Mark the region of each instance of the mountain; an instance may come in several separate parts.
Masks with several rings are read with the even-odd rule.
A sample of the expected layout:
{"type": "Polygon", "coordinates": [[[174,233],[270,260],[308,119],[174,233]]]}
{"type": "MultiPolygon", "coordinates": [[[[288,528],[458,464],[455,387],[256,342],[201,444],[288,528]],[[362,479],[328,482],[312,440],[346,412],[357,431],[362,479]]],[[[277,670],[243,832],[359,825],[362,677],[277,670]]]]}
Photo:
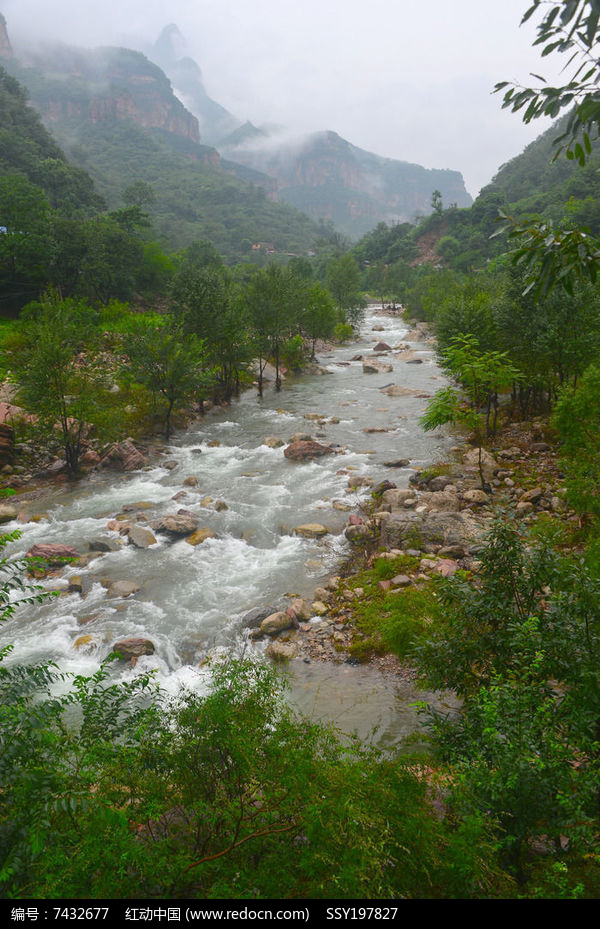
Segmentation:
{"type": "Polygon", "coordinates": [[[171,81],[175,92],[199,121],[201,136],[204,143],[214,146],[224,137],[231,133],[240,125],[240,121],[209,96],[205,90],[199,65],[190,57],[184,54],[186,50],[185,41],[176,25],[172,24],[164,28],[154,46],[146,50],[148,57],[162,68],[171,81]]]}
{"type": "Polygon", "coordinates": [[[439,190],[445,203],[465,207],[473,202],[458,171],[426,169],[418,165],[382,157],[358,148],[331,131],[318,132],[293,142],[286,141],[285,131],[258,128],[249,122],[243,123],[209,97],[203,85],[200,66],[187,55],[186,41],[175,24],[171,24],[162,31],[157,41],[146,53],[165,70],[179,96],[199,120],[203,141],[216,146],[224,157],[274,178],[279,197],[318,220],[331,221],[341,231],[353,238],[363,235],[381,221],[392,223],[402,222],[431,212],[431,197],[434,190],[439,190]]]}
{"type": "Polygon", "coordinates": [[[51,205],[66,214],[90,213],[102,208],[104,204],[96,192],[91,179],[84,171],[71,165],[41,121],[39,116],[28,104],[27,94],[15,79],[0,66],[0,175],[17,174],[21,175],[44,191],[51,205]]]}
{"type": "Polygon", "coordinates": [[[382,157],[354,146],[332,131],[318,132],[296,142],[278,142],[277,134],[271,135],[247,123],[222,142],[219,148],[229,159],[240,162],[277,179],[280,197],[318,220],[331,220],[338,229],[354,238],[361,236],[382,221],[391,224],[414,220],[416,216],[431,213],[431,198],[434,190],[439,190],[444,203],[465,207],[473,202],[466,190],[462,176],[459,171],[427,169],[419,165],[382,157]]]}
{"type": "Polygon", "coordinates": [[[316,223],[287,204],[278,203],[275,182],[250,167],[226,162],[214,148],[201,144],[198,119],[180,102],[164,72],[140,52],[119,48],[79,49],[56,43],[32,50],[16,49],[14,56],[2,58],[7,70],[28,88],[33,105],[71,160],[90,174],[110,209],[121,205],[121,194],[130,183],[141,180],[151,185],[156,200],[148,209],[161,243],[172,248],[181,248],[196,240],[209,239],[228,260],[238,260],[251,253],[253,244],[267,243],[279,252],[304,254],[315,248],[322,231],[316,223]]]}

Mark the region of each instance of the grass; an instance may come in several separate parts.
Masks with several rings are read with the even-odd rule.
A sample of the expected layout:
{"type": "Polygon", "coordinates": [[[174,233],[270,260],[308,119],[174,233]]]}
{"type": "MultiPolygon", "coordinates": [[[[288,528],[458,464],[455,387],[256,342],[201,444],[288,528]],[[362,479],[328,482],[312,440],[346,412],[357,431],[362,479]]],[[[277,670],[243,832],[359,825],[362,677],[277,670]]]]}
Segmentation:
{"type": "Polygon", "coordinates": [[[365,594],[358,600],[353,602],[353,622],[357,633],[350,648],[351,655],[359,661],[365,661],[374,654],[392,653],[402,660],[409,657],[431,623],[441,620],[442,614],[436,591],[438,580],[433,578],[421,585],[392,591],[384,591],[379,586],[380,580],[390,580],[398,574],[411,574],[418,570],[420,558],[403,555],[393,559],[375,559],[373,566],[363,571],[352,579],[352,588],[361,587],[365,594]]]}

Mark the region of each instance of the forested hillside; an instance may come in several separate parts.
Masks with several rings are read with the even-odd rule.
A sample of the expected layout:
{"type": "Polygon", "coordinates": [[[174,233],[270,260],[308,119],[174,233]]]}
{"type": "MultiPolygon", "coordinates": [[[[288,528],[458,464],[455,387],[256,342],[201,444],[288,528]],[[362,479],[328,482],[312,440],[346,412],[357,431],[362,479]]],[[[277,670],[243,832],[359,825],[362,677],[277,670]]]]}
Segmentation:
{"type": "Polygon", "coordinates": [[[162,244],[175,249],[200,239],[210,239],[229,260],[238,260],[248,255],[254,244],[267,243],[278,252],[304,253],[315,248],[322,230],[306,216],[288,205],[278,203],[272,197],[273,182],[248,168],[224,162],[215,150],[201,144],[198,123],[173,94],[170,83],[161,70],[139,53],[124,49],[99,49],[87,55],[61,45],[30,56],[27,63],[8,58],[5,65],[28,88],[31,100],[72,161],[90,174],[109,207],[118,207],[124,188],[138,180],[152,185],[153,202],[147,206],[162,244]]]}

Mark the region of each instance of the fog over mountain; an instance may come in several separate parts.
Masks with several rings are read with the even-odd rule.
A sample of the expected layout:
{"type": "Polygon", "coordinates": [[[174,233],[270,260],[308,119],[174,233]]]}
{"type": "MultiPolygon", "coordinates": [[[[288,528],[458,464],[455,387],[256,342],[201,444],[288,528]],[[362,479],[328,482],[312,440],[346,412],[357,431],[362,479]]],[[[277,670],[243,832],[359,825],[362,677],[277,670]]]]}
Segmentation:
{"type": "Polygon", "coordinates": [[[516,117],[501,110],[499,98],[490,94],[495,82],[504,79],[526,80],[529,72],[542,67],[531,47],[534,26],[518,27],[527,3],[522,0],[507,0],[501,5],[472,0],[431,0],[425,5],[375,0],[366,5],[353,0],[307,0],[301,5],[284,0],[264,0],[254,5],[241,0],[206,0],[202,3],[178,0],[106,0],[100,6],[85,0],[0,0],[0,5],[15,41],[59,39],[88,46],[110,43],[148,50],[166,25],[176,21],[187,45],[187,54],[200,64],[207,93],[241,123],[277,123],[298,134],[330,129],[360,147],[386,157],[416,162],[427,167],[461,170],[471,195],[487,182],[502,163],[520,151],[545,125],[523,126],[516,117]]]}

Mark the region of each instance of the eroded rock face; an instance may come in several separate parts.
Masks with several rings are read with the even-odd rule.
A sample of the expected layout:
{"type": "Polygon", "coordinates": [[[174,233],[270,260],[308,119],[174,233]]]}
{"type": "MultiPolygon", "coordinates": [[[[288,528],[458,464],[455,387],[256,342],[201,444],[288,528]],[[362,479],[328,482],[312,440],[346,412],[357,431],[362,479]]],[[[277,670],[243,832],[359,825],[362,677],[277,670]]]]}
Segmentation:
{"type": "Polygon", "coordinates": [[[302,440],[293,442],[284,449],[284,453],[285,457],[291,460],[308,460],[323,456],[335,452],[332,447],[310,440],[302,440]]]}
{"type": "Polygon", "coordinates": [[[131,442],[125,441],[120,443],[115,443],[102,457],[100,463],[101,467],[112,467],[127,472],[143,468],[146,464],[146,458],[131,442]]]}

